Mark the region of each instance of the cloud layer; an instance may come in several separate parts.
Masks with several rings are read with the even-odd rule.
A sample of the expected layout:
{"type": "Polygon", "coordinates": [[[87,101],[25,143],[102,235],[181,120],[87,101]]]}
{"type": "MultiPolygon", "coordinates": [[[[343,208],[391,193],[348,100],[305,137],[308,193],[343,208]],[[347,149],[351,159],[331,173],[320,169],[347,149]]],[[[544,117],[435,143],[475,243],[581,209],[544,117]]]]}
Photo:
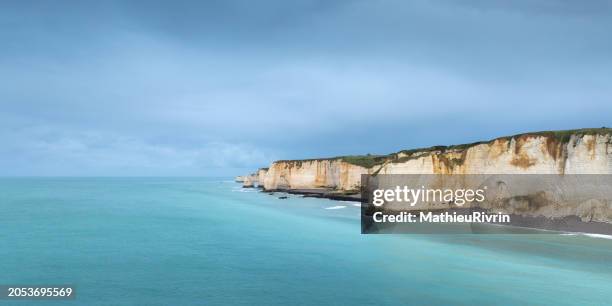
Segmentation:
{"type": "Polygon", "coordinates": [[[228,175],[268,164],[273,159],[298,158],[364,153],[385,153],[411,147],[468,142],[525,131],[610,126],[612,109],[612,42],[606,36],[612,22],[612,9],[607,2],[530,1],[525,3],[430,1],[269,1],[254,3],[246,1],[120,2],[54,2],[5,2],[0,13],[0,66],[0,125],[3,144],[0,150],[0,175],[228,175]]]}

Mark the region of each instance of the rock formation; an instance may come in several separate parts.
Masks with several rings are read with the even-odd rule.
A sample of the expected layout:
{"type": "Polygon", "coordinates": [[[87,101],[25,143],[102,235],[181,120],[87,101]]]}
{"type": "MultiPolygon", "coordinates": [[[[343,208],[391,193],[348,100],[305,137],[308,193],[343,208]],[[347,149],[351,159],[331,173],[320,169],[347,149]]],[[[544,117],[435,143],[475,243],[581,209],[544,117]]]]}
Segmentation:
{"type": "Polygon", "coordinates": [[[273,162],[264,175],[259,174],[258,178],[265,190],[314,189],[318,188],[349,192],[359,190],[361,174],[612,174],[612,128],[561,131],[528,133],[499,138],[489,141],[450,146],[437,146],[428,148],[407,150],[387,155],[344,156],[331,158],[296,160],[282,160],[273,162]]]}
{"type": "MultiPolygon", "coordinates": [[[[260,169],[255,175],[247,176],[244,183],[256,181],[266,191],[284,191],[312,195],[318,192],[325,197],[344,199],[351,197],[358,200],[362,174],[377,176],[387,174],[499,174],[507,175],[518,174],[556,174],[566,176],[572,174],[612,174],[612,129],[607,128],[527,133],[468,144],[448,146],[435,146],[429,148],[406,150],[387,155],[344,156],[330,158],[297,160],[282,160],[273,162],[268,169],[260,169]]],[[[612,225],[612,198],[561,202],[551,200],[545,203],[539,198],[521,197],[510,195],[498,209],[506,212],[528,217],[563,218],[572,217],[587,222],[594,221],[612,225]]],[[[579,197],[580,192],[571,192],[578,186],[572,186],[565,191],[579,197]]],[[[609,184],[611,176],[606,176],[604,184],[609,184]]]]}

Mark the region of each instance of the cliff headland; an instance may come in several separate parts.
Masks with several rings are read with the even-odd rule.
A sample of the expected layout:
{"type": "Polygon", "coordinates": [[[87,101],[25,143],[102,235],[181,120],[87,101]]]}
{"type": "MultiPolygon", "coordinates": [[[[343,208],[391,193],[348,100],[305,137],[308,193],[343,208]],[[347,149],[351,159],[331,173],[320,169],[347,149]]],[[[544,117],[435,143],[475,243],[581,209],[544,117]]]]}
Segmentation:
{"type": "MultiPolygon", "coordinates": [[[[559,175],[582,174],[612,174],[612,128],[590,128],[571,130],[535,132],[526,133],[467,144],[444,146],[405,150],[386,155],[366,155],[297,160],[281,160],[273,162],[268,168],[261,168],[256,172],[236,179],[246,187],[258,187],[268,192],[278,191],[343,200],[360,200],[361,178],[363,174],[375,176],[382,174],[532,174],[555,174],[559,175]]],[[[593,210],[597,211],[597,220],[612,224],[612,203],[605,202],[589,208],[581,207],[574,207],[561,213],[538,213],[547,217],[565,217],[569,216],[581,218],[593,217],[593,210]]]]}
{"type": "Polygon", "coordinates": [[[268,168],[262,168],[254,173],[235,179],[248,187],[258,186],[266,190],[316,190],[320,189],[345,194],[359,192],[361,174],[549,174],[612,174],[612,128],[596,128],[558,131],[535,132],[497,138],[492,140],[466,144],[405,150],[386,155],[366,155],[297,160],[281,160],[273,162],[268,168]]]}

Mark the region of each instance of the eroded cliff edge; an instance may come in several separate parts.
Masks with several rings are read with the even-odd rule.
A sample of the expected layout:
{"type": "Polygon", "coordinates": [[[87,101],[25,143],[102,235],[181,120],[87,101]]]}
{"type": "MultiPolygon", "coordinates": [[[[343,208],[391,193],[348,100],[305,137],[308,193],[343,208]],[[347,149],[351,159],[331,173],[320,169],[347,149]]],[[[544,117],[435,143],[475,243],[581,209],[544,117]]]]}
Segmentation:
{"type": "Polygon", "coordinates": [[[326,189],[344,193],[357,192],[360,187],[360,178],[362,174],[612,174],[612,129],[607,128],[525,133],[476,143],[448,146],[436,146],[428,148],[405,150],[387,155],[344,156],[329,158],[298,160],[282,160],[273,162],[267,170],[260,169],[256,175],[259,184],[266,190],[326,189]]]}
{"type": "MultiPolygon", "coordinates": [[[[401,151],[386,155],[341,156],[329,158],[296,160],[282,160],[273,162],[269,168],[261,168],[256,172],[240,178],[246,187],[257,186],[267,191],[283,191],[335,198],[359,200],[359,193],[362,174],[376,175],[383,174],[612,174],[612,129],[607,128],[533,132],[498,138],[492,140],[460,145],[442,146],[401,151]]],[[[538,204],[537,208],[524,210],[520,216],[527,217],[565,218],[570,217],[589,222],[594,220],[612,225],[612,205],[610,201],[591,202],[585,203],[571,203],[559,209],[559,203],[538,204]]],[[[503,210],[510,212],[515,211],[514,207],[507,207],[503,210]]]]}

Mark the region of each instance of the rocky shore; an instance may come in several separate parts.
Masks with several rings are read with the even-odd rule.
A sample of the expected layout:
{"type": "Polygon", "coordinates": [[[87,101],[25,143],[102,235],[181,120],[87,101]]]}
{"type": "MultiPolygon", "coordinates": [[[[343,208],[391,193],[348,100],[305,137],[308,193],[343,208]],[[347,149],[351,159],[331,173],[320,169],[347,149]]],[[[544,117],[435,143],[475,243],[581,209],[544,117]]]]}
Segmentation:
{"type": "MultiPolygon", "coordinates": [[[[476,143],[405,150],[386,155],[343,156],[328,158],[297,160],[282,160],[273,162],[269,167],[259,169],[253,173],[235,178],[246,187],[256,187],[268,192],[285,192],[307,196],[354,201],[360,201],[361,178],[363,174],[374,176],[385,174],[554,174],[558,175],[589,174],[612,175],[612,128],[594,128],[573,130],[534,132],[502,137],[476,143]]],[[[592,219],[595,210],[599,222],[612,223],[612,204],[606,199],[602,202],[576,203],[560,210],[552,204],[548,207],[531,211],[523,217],[563,218],[586,220],[592,219]]]]}
{"type": "Polygon", "coordinates": [[[347,201],[361,202],[362,198],[360,193],[349,193],[339,192],[334,190],[322,189],[279,189],[275,190],[263,190],[269,192],[282,192],[286,193],[291,194],[301,195],[305,197],[321,198],[325,198],[334,200],[347,201]]]}

